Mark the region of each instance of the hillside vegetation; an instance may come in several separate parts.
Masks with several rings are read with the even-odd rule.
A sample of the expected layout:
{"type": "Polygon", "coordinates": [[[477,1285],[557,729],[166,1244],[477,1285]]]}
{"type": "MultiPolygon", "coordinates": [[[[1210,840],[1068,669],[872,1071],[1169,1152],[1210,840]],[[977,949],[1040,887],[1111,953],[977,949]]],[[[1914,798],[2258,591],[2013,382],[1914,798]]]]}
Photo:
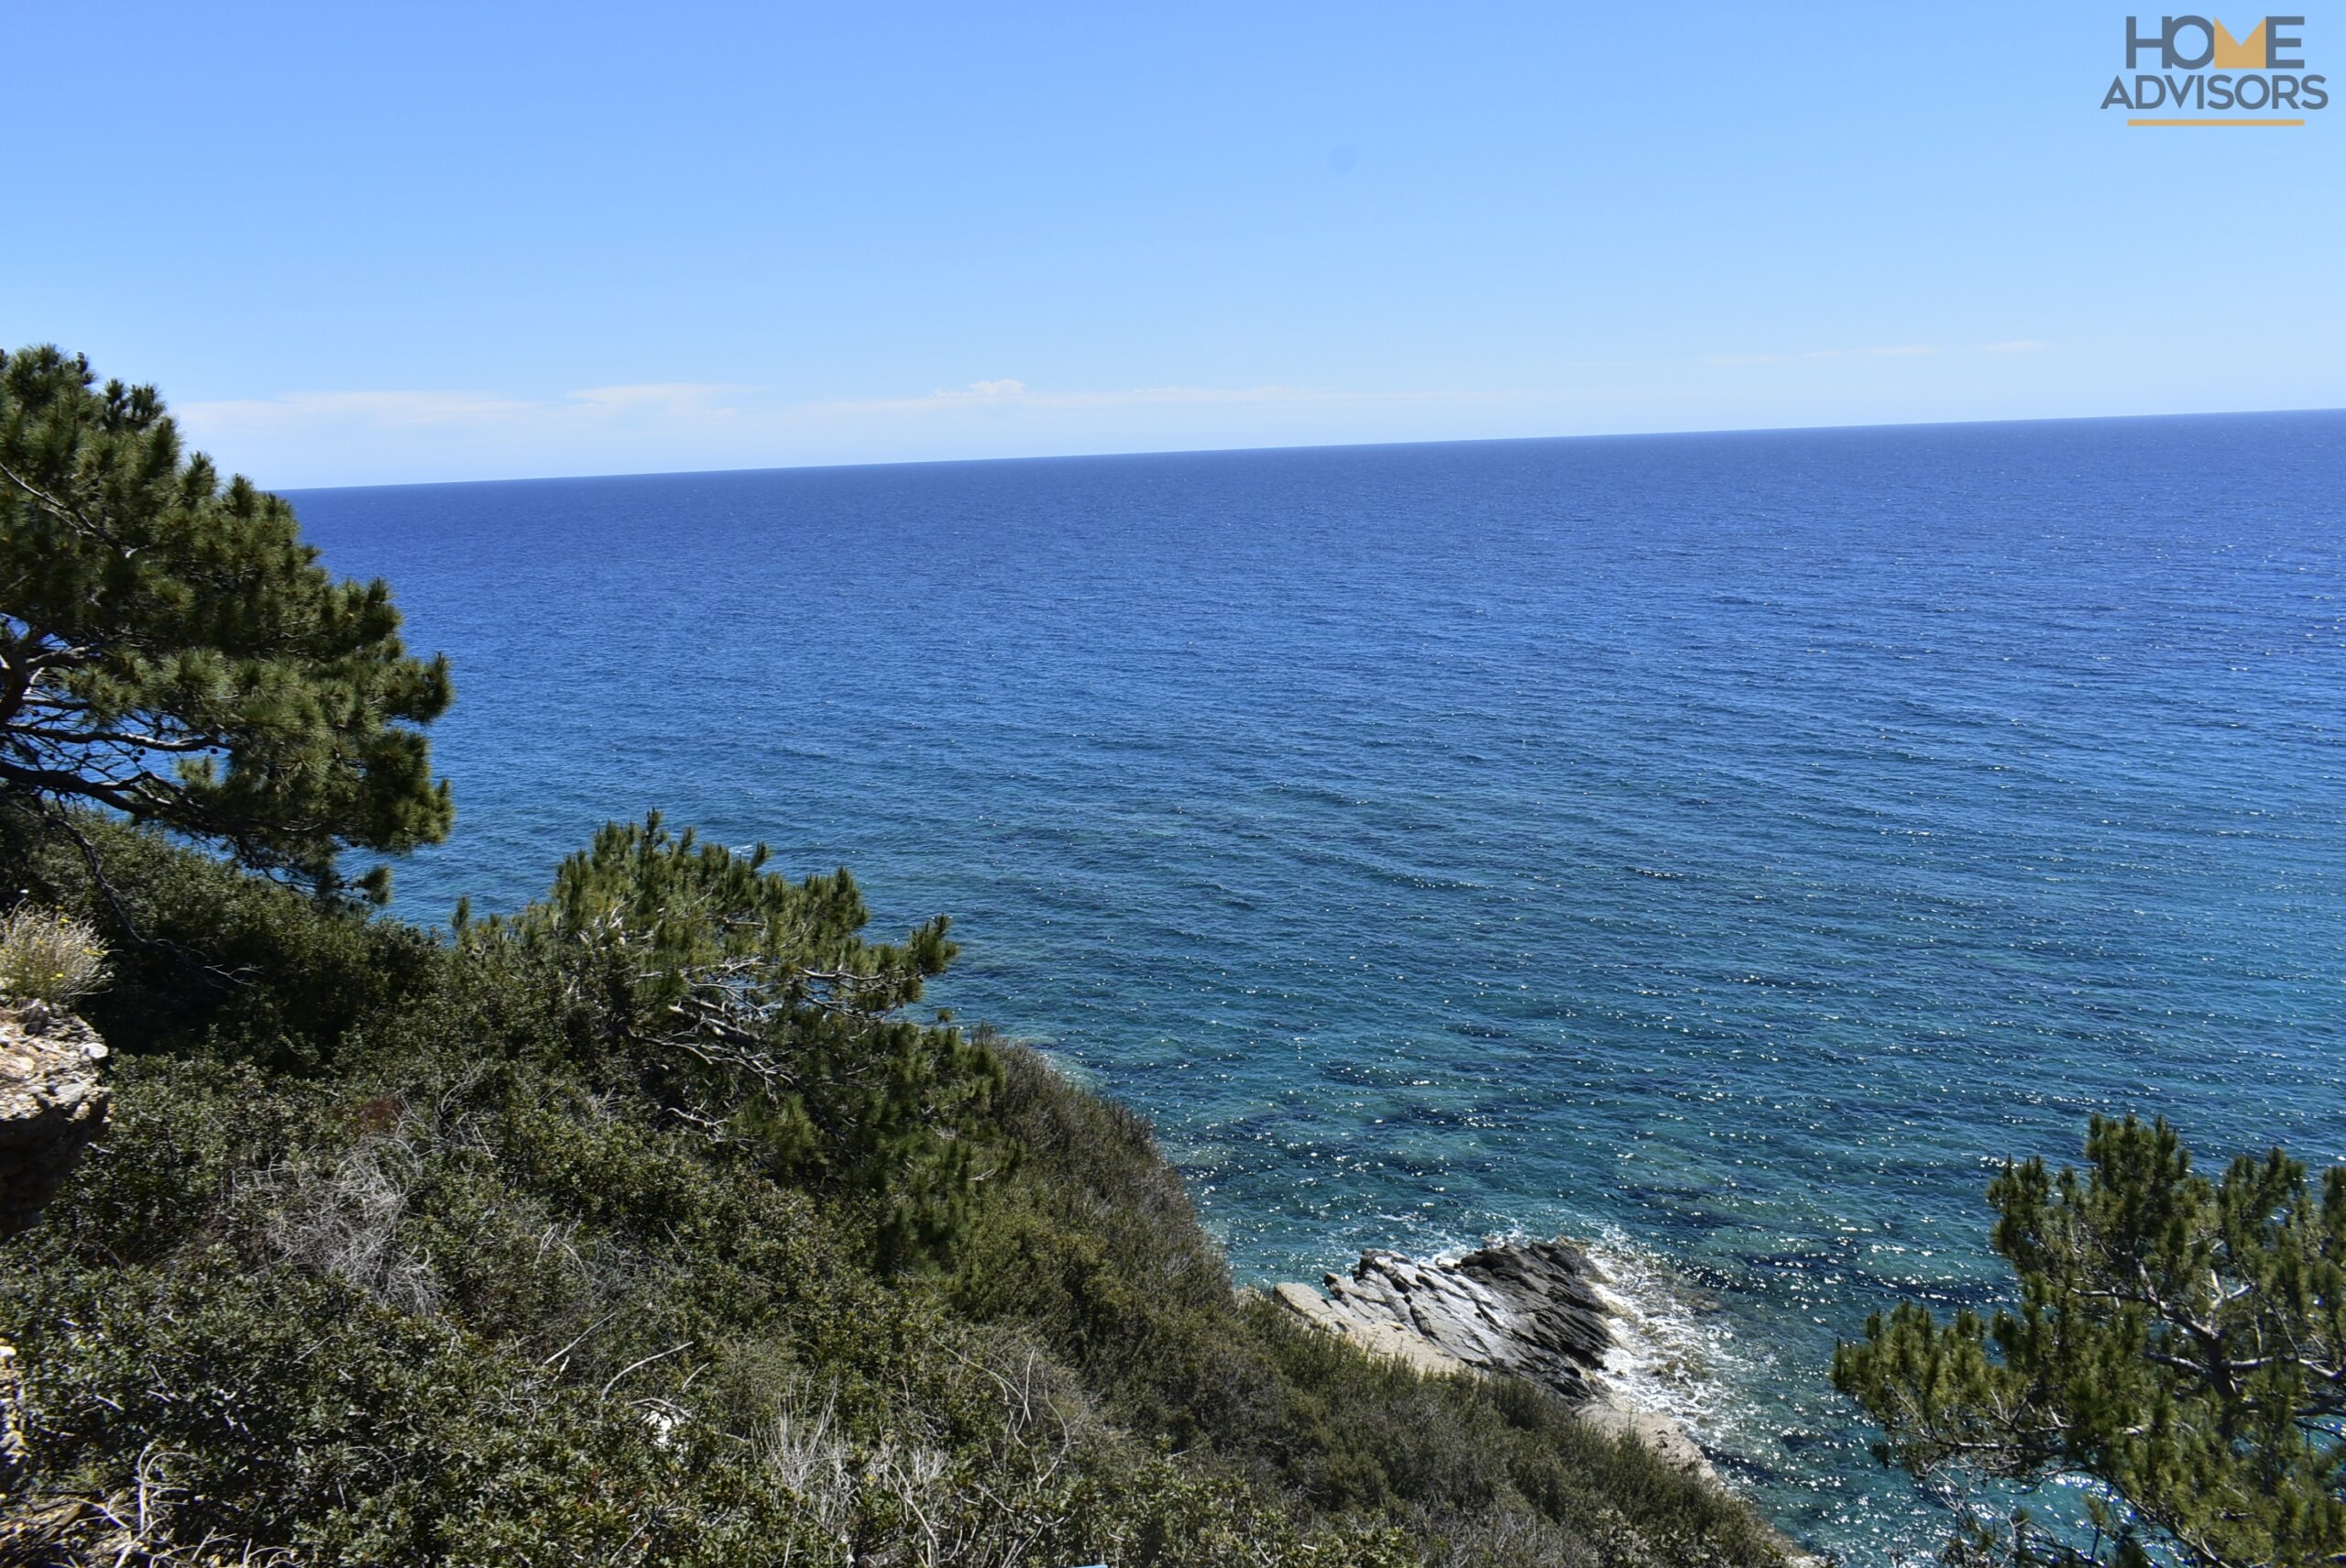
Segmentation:
{"type": "Polygon", "coordinates": [[[1748,1509],[1630,1443],[1595,1436],[1531,1386],[1420,1376],[1299,1328],[1232,1281],[1140,1118],[1073,1087],[1034,1054],[915,1013],[922,985],[954,956],[941,921],[887,946],[865,941],[862,900],[845,872],[797,881],[652,822],[605,830],[523,914],[437,934],[274,883],[90,813],[74,820],[105,873],[48,817],[0,814],[0,887],[95,926],[114,947],[112,981],[81,1005],[115,1047],[115,1123],[42,1223],[0,1246],[0,1335],[19,1349],[30,1458],[8,1481],[9,1563],[1054,1564],[1769,1563],[1773,1538],[1748,1509]]]}

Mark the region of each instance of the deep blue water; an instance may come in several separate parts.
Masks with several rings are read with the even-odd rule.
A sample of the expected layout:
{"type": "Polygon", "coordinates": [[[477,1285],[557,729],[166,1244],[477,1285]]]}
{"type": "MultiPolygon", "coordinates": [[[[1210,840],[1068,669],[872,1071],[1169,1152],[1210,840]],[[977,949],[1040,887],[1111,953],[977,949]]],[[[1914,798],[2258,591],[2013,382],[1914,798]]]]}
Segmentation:
{"type": "Polygon", "coordinates": [[[1900,1477],[1874,1468],[1824,1372],[1833,1341],[1901,1290],[1976,1301],[1993,1294],[1981,1188],[2004,1155],[2072,1156],[2091,1111],[2165,1113],[2211,1157],[2279,1139],[2316,1161],[2346,1152],[2346,414],[2310,414],[1198,455],[320,491],[295,499],[330,567],[391,580],[416,646],[453,657],[460,699],[434,739],[461,814],[454,839],[399,868],[401,912],[436,922],[461,893],[496,908],[532,896],[598,822],[652,807],[806,870],[851,865],[887,927],[948,911],[966,957],[934,999],[1029,1040],[1155,1118],[1244,1281],[1316,1277],[1369,1245],[1430,1251],[1499,1233],[1599,1234],[1680,1305],[1655,1331],[1696,1365],[1672,1396],[1787,1527],[1867,1563],[1927,1533],[1900,1477]]]}

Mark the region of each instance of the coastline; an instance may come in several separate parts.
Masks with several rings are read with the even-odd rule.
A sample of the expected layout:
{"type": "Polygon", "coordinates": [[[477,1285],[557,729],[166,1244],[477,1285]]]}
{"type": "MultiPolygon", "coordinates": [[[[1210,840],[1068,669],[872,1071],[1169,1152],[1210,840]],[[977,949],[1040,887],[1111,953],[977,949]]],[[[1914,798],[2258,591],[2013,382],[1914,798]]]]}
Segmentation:
{"type": "MultiPolygon", "coordinates": [[[[1424,1260],[1381,1249],[1365,1250],[1349,1274],[1324,1274],[1321,1288],[1289,1280],[1268,1287],[1267,1298],[1313,1327],[1428,1374],[1523,1377],[1558,1394],[1585,1424],[1609,1434],[1635,1437],[1680,1469],[1723,1491],[1728,1489],[1693,1429],[1676,1414],[1639,1400],[1632,1392],[1633,1343],[1648,1340],[1647,1312],[1625,1294],[1596,1252],[1566,1237],[1548,1241],[1506,1242],[1424,1260]]],[[[1797,1565],[1821,1563],[1798,1543],[1783,1538],[1788,1561],[1797,1565]]]]}
{"type": "Polygon", "coordinates": [[[1717,1474],[1692,1431],[1672,1415],[1637,1405],[1623,1387],[1618,1359],[1626,1348],[1618,1327],[1633,1313],[1595,1256],[1561,1236],[1551,1242],[1500,1243],[1452,1257],[1420,1260],[1381,1249],[1365,1250],[1349,1275],[1325,1274],[1321,1289],[1298,1282],[1277,1282],[1267,1291],[1271,1299],[1314,1327],[1430,1373],[1523,1376],[1562,1397],[1589,1425],[1638,1436],[1676,1464],[1717,1484],[1717,1474]]]}

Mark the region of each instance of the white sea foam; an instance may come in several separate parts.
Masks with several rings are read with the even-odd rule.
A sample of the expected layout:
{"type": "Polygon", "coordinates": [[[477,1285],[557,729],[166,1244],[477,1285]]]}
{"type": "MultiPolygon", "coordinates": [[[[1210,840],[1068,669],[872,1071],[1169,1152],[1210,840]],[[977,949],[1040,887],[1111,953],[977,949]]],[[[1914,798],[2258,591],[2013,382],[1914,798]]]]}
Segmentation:
{"type": "Polygon", "coordinates": [[[1665,1415],[1681,1424],[1707,1451],[1733,1448],[1738,1375],[1749,1358],[1726,1318],[1662,1256],[1610,1227],[1584,1248],[1606,1276],[1599,1291],[1613,1317],[1617,1343],[1606,1357],[1605,1371],[1622,1398],[1635,1408],[1665,1415]]]}
{"type": "MultiPolygon", "coordinates": [[[[1738,1450],[1751,1409],[1752,1376],[1765,1358],[1738,1338],[1728,1317],[1705,1289],[1690,1282],[1665,1255],[1616,1226],[1606,1226],[1589,1240],[1568,1229],[1563,1238],[1583,1248],[1603,1273],[1596,1289],[1613,1321],[1616,1344],[1606,1355],[1603,1370],[1614,1391],[1631,1408],[1667,1416],[1683,1428],[1707,1453],[1732,1453],[1738,1450]]],[[[1450,1265],[1485,1246],[1517,1245],[1550,1239],[1551,1234],[1516,1227],[1469,1241],[1452,1237],[1437,1248],[1414,1255],[1433,1265],[1450,1265]]]]}

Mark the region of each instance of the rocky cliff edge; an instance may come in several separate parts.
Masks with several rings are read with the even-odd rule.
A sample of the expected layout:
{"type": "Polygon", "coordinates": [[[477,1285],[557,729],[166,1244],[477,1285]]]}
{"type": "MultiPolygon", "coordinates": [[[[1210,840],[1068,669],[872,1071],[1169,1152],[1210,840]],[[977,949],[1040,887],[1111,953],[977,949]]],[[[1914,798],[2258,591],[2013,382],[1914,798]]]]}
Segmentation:
{"type": "Polygon", "coordinates": [[[76,1016],[53,1010],[41,1002],[0,1000],[0,1237],[26,1229],[39,1216],[105,1122],[111,1100],[97,1069],[107,1050],[96,1032],[76,1016]]]}

